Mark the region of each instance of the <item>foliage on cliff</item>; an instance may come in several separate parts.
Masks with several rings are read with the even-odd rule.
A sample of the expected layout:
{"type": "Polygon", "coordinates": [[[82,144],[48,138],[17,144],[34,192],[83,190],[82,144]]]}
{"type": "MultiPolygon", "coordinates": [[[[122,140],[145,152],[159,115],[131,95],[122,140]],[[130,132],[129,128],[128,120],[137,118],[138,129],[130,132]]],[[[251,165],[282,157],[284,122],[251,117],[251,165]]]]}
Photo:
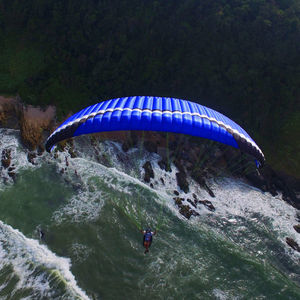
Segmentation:
{"type": "Polygon", "coordinates": [[[292,174],[299,174],[299,137],[292,141],[281,136],[286,133],[297,133],[299,129],[300,69],[300,5],[298,0],[233,0],[199,1],[195,0],[149,1],[126,0],[122,1],[36,0],[3,0],[0,4],[0,93],[12,94],[17,93],[26,101],[32,104],[56,104],[62,114],[79,109],[97,100],[129,95],[149,95],[170,96],[188,99],[208,105],[230,116],[247,128],[266,152],[267,159],[281,168],[286,168],[292,174]]]}

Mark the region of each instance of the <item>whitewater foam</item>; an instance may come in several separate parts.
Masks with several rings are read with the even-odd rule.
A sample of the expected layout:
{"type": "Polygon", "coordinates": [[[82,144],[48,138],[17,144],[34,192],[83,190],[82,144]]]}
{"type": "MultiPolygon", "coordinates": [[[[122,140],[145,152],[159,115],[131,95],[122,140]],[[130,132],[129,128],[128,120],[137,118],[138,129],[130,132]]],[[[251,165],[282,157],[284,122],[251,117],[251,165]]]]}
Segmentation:
{"type": "Polygon", "coordinates": [[[44,245],[39,244],[37,240],[27,238],[19,231],[0,221],[0,269],[9,266],[12,268],[13,272],[11,276],[15,275],[18,277],[18,281],[12,292],[12,294],[16,293],[19,289],[29,289],[33,290],[32,295],[38,296],[38,295],[51,298],[55,292],[51,287],[51,282],[49,281],[52,274],[56,272],[56,277],[60,277],[62,281],[66,284],[66,288],[68,292],[64,297],[67,298],[79,297],[82,299],[88,299],[88,297],[83,290],[78,287],[74,276],[71,272],[71,263],[70,259],[57,256],[44,245]]]}

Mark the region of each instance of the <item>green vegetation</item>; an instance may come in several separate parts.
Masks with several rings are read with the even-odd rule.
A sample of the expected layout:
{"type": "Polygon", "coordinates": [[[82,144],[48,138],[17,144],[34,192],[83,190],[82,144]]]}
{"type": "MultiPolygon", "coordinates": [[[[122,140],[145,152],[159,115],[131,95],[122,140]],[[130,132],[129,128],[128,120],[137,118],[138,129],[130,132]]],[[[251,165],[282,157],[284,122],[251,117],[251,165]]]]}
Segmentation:
{"type": "Polygon", "coordinates": [[[54,104],[58,106],[60,114],[65,114],[100,100],[129,95],[151,95],[170,96],[193,100],[210,106],[230,116],[248,130],[262,147],[267,157],[276,167],[285,169],[296,176],[300,174],[299,156],[300,42],[300,6],[298,0],[233,0],[199,1],[195,0],[149,1],[127,0],[123,1],[35,0],[3,0],[0,4],[0,93],[18,93],[25,102],[39,105],[54,104]],[[287,161],[292,162],[293,168],[285,167],[287,161]]]}

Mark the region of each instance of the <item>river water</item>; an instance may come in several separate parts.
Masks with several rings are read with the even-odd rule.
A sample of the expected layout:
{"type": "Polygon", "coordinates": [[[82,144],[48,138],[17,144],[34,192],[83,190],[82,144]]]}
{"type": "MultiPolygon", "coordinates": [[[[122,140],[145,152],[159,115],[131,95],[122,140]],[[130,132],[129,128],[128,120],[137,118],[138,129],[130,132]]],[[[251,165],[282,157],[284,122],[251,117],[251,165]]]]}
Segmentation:
{"type": "Polygon", "coordinates": [[[217,197],[213,198],[190,179],[190,194],[185,194],[177,187],[175,166],[170,173],[161,170],[158,165],[159,158],[157,154],[151,154],[140,148],[134,148],[124,154],[119,143],[98,140],[95,147],[91,146],[90,137],[78,138],[75,143],[76,158],[71,158],[69,152],[59,152],[56,157],[47,153],[36,157],[33,164],[28,161],[27,152],[20,143],[18,130],[0,129],[0,151],[11,149],[12,163],[16,177],[15,182],[8,174],[7,169],[1,168],[0,187],[0,299],[300,299],[300,280],[299,255],[285,244],[286,236],[293,237],[300,245],[300,238],[293,228],[297,221],[296,210],[282,201],[281,196],[273,197],[254,188],[237,179],[229,178],[211,180],[210,185],[217,197]],[[179,213],[174,203],[174,190],[178,190],[181,196],[192,199],[192,192],[200,199],[208,199],[217,208],[212,212],[201,206],[196,209],[200,215],[187,220],[179,213]],[[144,255],[142,244],[142,236],[138,229],[140,225],[159,229],[148,254],[144,255]],[[143,182],[143,163],[150,160],[154,170],[153,188],[143,182]],[[95,149],[104,154],[100,160],[95,154],[95,149]],[[41,240],[41,231],[45,234],[41,240]]]}

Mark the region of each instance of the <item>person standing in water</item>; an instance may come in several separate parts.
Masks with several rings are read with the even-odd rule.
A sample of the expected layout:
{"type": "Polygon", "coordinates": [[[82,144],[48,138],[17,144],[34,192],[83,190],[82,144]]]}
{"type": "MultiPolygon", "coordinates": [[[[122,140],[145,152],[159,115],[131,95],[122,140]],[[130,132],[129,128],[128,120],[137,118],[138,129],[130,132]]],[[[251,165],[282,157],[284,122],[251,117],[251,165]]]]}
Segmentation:
{"type": "Polygon", "coordinates": [[[152,242],[152,236],[156,234],[156,229],[153,233],[151,230],[151,228],[147,228],[146,230],[140,230],[143,235],[144,235],[143,238],[143,245],[145,249],[144,255],[145,254],[148,252],[152,242]]]}

